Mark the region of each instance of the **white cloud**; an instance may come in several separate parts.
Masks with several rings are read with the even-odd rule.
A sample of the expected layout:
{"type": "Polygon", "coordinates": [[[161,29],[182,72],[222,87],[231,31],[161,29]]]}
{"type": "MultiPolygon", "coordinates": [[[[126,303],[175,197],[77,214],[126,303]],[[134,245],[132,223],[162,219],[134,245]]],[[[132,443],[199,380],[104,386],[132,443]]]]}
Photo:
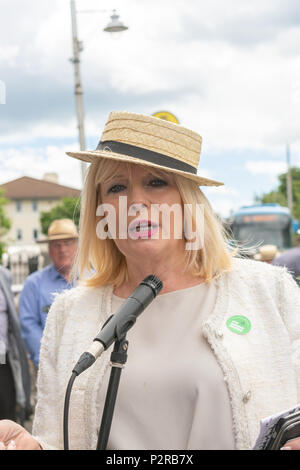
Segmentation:
{"type": "Polygon", "coordinates": [[[200,166],[198,169],[197,174],[202,177],[211,179],[215,179],[212,175],[210,171],[201,168],[201,163],[200,166]]]}
{"type": "Polygon", "coordinates": [[[238,196],[238,194],[239,194],[237,190],[231,187],[225,186],[213,187],[212,185],[211,187],[207,186],[205,192],[210,196],[214,195],[217,196],[223,197],[225,196],[229,196],[234,198],[238,196]]]}
{"type": "MultiPolygon", "coordinates": [[[[102,32],[110,13],[77,14],[79,34],[84,43],[81,66],[83,86],[86,99],[90,92],[99,96],[99,104],[86,105],[86,116],[98,109],[95,118],[100,120],[109,106],[109,95],[103,105],[104,94],[116,92],[131,97],[132,108],[138,103],[134,110],[149,113],[156,111],[144,98],[150,93],[161,97],[161,107],[167,107],[177,115],[181,122],[200,132],[206,141],[218,147],[268,147],[281,145],[287,138],[292,142],[299,142],[299,107],[293,104],[292,82],[300,83],[300,72],[297,54],[291,55],[291,44],[298,44],[299,29],[293,25],[293,10],[298,13],[296,2],[285,2],[284,8],[279,1],[255,1],[248,3],[232,0],[225,3],[218,0],[207,3],[200,9],[198,1],[192,0],[187,3],[182,1],[148,2],[116,0],[115,5],[130,30],[116,36],[102,32]],[[251,47],[245,46],[242,29],[250,24],[254,43],[251,47]],[[193,19],[191,31],[185,30],[193,19]],[[272,24],[277,32],[272,33],[272,24]]],[[[24,11],[21,2],[14,0],[9,5],[18,3],[21,13],[14,29],[14,35],[6,35],[14,45],[6,44],[6,54],[12,54],[19,64],[20,86],[22,86],[22,74],[33,76],[32,94],[34,94],[34,80],[45,80],[52,87],[68,86],[71,97],[74,85],[72,64],[68,60],[72,54],[70,9],[69,1],[43,1],[44,9],[30,2],[24,11]],[[24,14],[29,28],[24,27],[24,14]],[[22,45],[22,54],[16,52],[22,45]]],[[[48,122],[49,136],[61,134],[60,129],[65,125],[68,137],[68,123],[64,117],[61,123],[48,122]]],[[[78,2],[78,10],[99,7],[96,1],[78,2]]],[[[34,139],[39,130],[43,136],[43,129],[33,122],[29,131],[34,139]]],[[[110,1],[103,0],[101,7],[111,9],[110,1]]],[[[93,125],[87,121],[86,128],[88,133],[93,132],[93,125]]],[[[64,105],[63,99],[55,104],[58,108],[64,105]]],[[[119,109],[125,109],[120,96],[119,109]]],[[[70,109],[74,117],[75,106],[70,109]]]]}
{"type": "Polygon", "coordinates": [[[287,171],[287,167],[286,162],[276,161],[247,161],[245,165],[246,170],[252,174],[256,175],[263,174],[273,177],[281,173],[283,173],[287,171]]]}
{"type": "Polygon", "coordinates": [[[22,150],[14,148],[9,148],[5,150],[0,150],[0,185],[12,180],[24,176],[28,176],[41,179],[46,172],[53,172],[58,174],[60,184],[81,189],[81,177],[80,162],[64,154],[68,150],[76,150],[78,146],[48,146],[44,148],[38,148],[24,147],[22,150]]]}
{"type": "Polygon", "coordinates": [[[229,186],[211,187],[207,186],[201,188],[203,192],[209,201],[215,213],[216,213],[222,217],[229,217],[229,216],[233,210],[237,210],[241,205],[243,203],[240,196],[239,192],[234,188],[229,186]]]}
{"type": "MultiPolygon", "coordinates": [[[[124,33],[110,35],[102,31],[111,13],[77,14],[79,38],[85,44],[81,58],[81,72],[84,95],[86,140],[98,140],[109,111],[120,109],[149,114],[164,108],[174,113],[182,124],[202,134],[205,153],[217,150],[219,154],[233,150],[242,160],[247,155],[246,170],[255,175],[269,175],[268,181],[285,170],[285,143],[289,141],[292,151],[292,164],[300,163],[300,102],[299,27],[300,9],[298,0],[253,0],[249,2],[238,0],[213,0],[199,4],[199,0],[154,0],[150,2],[138,0],[115,0],[113,6],[130,29],[124,33]],[[262,162],[249,161],[249,154],[258,150],[262,150],[262,162]],[[274,155],[268,162],[265,154],[274,155]]],[[[29,174],[40,178],[45,171],[52,171],[54,162],[66,184],[80,183],[79,162],[64,163],[72,159],[61,154],[71,146],[63,145],[64,140],[78,142],[75,111],[73,66],[69,60],[72,55],[70,0],[2,0],[0,30],[0,64],[6,72],[0,79],[7,84],[7,104],[0,107],[0,161],[1,179],[29,174]],[[74,164],[78,166],[77,176],[73,177],[74,164]],[[41,140],[50,142],[48,147],[42,147],[41,140]],[[9,155],[10,163],[3,165],[9,155]]],[[[217,188],[221,197],[211,189],[207,193],[224,210],[249,195],[237,194],[231,182],[231,188],[217,188]]],[[[112,9],[111,1],[76,0],[77,9],[112,9]]],[[[200,170],[200,174],[215,179],[207,170],[200,170]]],[[[218,173],[221,181],[226,180],[226,170],[224,175],[218,173]]],[[[254,194],[256,179],[252,177],[254,194]]]]}
{"type": "Polygon", "coordinates": [[[249,205],[253,204],[253,200],[243,199],[237,195],[237,191],[233,190],[232,193],[230,190],[228,196],[223,192],[222,194],[222,187],[216,188],[215,192],[208,191],[208,187],[202,189],[210,203],[212,207],[214,212],[220,216],[226,218],[230,216],[232,212],[237,210],[243,205],[249,205]],[[219,190],[221,194],[217,195],[217,190],[219,190]]]}
{"type": "Polygon", "coordinates": [[[0,63],[5,61],[6,65],[11,67],[15,65],[16,63],[16,59],[20,52],[20,47],[16,45],[11,46],[1,47],[0,48],[0,63]]]}

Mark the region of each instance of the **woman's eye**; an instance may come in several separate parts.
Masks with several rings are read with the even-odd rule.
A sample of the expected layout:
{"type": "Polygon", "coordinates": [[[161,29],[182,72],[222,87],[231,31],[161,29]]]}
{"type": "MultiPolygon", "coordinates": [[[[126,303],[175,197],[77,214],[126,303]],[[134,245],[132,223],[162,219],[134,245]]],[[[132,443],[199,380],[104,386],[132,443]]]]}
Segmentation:
{"type": "Polygon", "coordinates": [[[149,183],[151,187],[152,186],[156,187],[159,186],[163,186],[167,185],[167,182],[161,179],[157,178],[153,179],[151,179],[149,183]]]}
{"type": "Polygon", "coordinates": [[[125,188],[125,186],[121,184],[116,184],[114,185],[110,188],[108,189],[108,193],[117,193],[121,191],[125,188]]]}

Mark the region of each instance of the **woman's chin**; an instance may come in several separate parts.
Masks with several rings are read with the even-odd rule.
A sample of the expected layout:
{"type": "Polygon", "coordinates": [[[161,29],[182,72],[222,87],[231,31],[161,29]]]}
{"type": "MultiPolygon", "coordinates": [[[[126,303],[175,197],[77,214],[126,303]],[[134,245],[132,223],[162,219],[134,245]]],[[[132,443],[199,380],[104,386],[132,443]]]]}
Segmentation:
{"type": "Polygon", "coordinates": [[[149,247],[149,249],[157,250],[162,249],[162,247],[166,245],[166,241],[164,240],[155,239],[151,238],[146,238],[140,237],[142,238],[131,239],[129,243],[130,243],[130,246],[135,248],[136,250],[140,247],[149,247]]]}
{"type": "Polygon", "coordinates": [[[169,244],[167,240],[163,240],[150,238],[139,238],[135,239],[130,239],[126,240],[126,246],[119,244],[119,248],[122,253],[126,256],[124,257],[131,256],[135,257],[140,255],[144,258],[146,253],[146,256],[162,255],[166,250],[169,244]]]}

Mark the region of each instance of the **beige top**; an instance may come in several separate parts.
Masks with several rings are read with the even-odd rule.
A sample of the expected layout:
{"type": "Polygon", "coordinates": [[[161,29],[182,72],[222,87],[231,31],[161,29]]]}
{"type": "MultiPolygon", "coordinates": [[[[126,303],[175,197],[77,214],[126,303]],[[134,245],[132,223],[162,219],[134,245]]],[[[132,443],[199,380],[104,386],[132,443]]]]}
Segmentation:
{"type": "MultiPolygon", "coordinates": [[[[216,287],[213,282],[211,285],[202,284],[192,287],[160,295],[156,298],[137,320],[136,325],[126,334],[129,344],[127,364],[122,372],[108,447],[113,450],[136,449],[235,449],[232,425],[232,413],[227,389],[222,372],[212,351],[201,333],[201,326],[214,308],[216,297],[216,287]]],[[[104,402],[110,373],[110,367],[106,373],[100,395],[100,400],[104,402]]],[[[115,313],[125,299],[113,295],[112,311],[115,313]]]]}

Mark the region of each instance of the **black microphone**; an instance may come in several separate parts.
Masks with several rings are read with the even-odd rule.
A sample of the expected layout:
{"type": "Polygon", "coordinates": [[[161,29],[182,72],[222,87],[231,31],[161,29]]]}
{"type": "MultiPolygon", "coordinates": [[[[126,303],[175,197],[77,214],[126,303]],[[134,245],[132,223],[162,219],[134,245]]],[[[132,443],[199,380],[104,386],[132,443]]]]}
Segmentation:
{"type": "Polygon", "coordinates": [[[95,361],[114,341],[119,340],[124,337],[127,332],[135,323],[137,318],[154,299],[161,290],[163,286],[162,281],[154,275],[149,275],[144,279],[123,304],[118,311],[107,320],[99,333],[94,339],[92,344],[88,350],[82,354],[72,372],[78,375],[92,365],[95,361]]]}

